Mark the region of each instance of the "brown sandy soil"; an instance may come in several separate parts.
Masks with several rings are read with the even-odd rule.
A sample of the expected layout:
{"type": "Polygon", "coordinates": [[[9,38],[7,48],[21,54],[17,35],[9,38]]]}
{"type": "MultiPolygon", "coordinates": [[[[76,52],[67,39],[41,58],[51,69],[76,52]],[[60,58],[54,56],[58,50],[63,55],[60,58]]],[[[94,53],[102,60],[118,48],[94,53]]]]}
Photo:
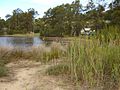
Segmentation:
{"type": "Polygon", "coordinates": [[[40,62],[36,62],[24,60],[24,62],[22,59],[22,61],[11,63],[10,62],[7,66],[10,70],[10,75],[6,77],[2,78],[0,78],[0,90],[75,90],[72,87],[72,85],[68,85],[70,84],[64,82],[65,80],[63,82],[63,79],[53,76],[49,76],[45,74],[46,69],[50,67],[52,65],[50,64],[41,64],[40,62]]]}
{"type": "MultiPolygon", "coordinates": [[[[22,61],[18,61],[10,63],[6,65],[9,69],[9,71],[10,71],[8,76],[0,78],[0,90],[104,90],[100,88],[96,88],[92,89],[94,88],[91,89],[87,87],[86,86],[82,87],[79,85],[73,86],[75,85],[71,84],[67,78],[59,76],[50,76],[45,73],[46,71],[49,67],[54,65],[53,63],[43,64],[42,64],[39,62],[24,60],[20,60],[22,61]]],[[[58,62],[54,64],[56,64],[60,62],[56,61],[58,62]]]]}

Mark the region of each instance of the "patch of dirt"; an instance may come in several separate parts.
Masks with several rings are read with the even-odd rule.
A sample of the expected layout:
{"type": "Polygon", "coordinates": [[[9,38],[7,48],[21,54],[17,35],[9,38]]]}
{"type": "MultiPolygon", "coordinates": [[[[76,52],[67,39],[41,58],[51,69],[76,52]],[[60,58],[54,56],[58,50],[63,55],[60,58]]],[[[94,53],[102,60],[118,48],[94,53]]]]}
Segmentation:
{"type": "Polygon", "coordinates": [[[22,61],[18,61],[13,63],[9,63],[7,66],[10,70],[10,75],[8,77],[0,78],[0,90],[74,90],[71,85],[70,85],[66,83],[60,78],[52,76],[49,76],[45,74],[46,69],[50,67],[52,65],[50,64],[41,64],[40,62],[36,62],[24,60],[20,60],[22,61]]]}

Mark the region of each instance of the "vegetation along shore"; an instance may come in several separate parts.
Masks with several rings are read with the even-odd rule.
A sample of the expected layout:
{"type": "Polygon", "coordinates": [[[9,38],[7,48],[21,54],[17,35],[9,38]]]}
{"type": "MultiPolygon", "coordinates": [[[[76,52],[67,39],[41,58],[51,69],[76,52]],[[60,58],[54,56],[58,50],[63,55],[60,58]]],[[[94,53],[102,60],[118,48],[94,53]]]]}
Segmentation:
{"type": "Polygon", "coordinates": [[[120,0],[113,0],[109,3],[105,0],[89,0],[87,4],[83,5],[80,0],[76,0],[70,3],[63,4],[49,9],[45,12],[43,17],[39,18],[35,17],[39,15],[35,9],[31,8],[26,11],[23,11],[19,8],[13,10],[12,14],[7,14],[5,19],[0,19],[0,79],[0,90],[120,90],[120,0]],[[4,41],[5,44],[7,42],[14,45],[16,41],[20,46],[23,44],[24,48],[12,46],[6,45],[8,46],[2,45],[4,41]],[[18,39],[12,38],[4,40],[2,37],[10,37],[32,37],[30,38],[24,38],[18,39]],[[21,40],[23,42],[18,42],[21,40]],[[38,38],[31,38],[36,37],[38,38]],[[26,40],[29,39],[29,41],[26,40]]]}

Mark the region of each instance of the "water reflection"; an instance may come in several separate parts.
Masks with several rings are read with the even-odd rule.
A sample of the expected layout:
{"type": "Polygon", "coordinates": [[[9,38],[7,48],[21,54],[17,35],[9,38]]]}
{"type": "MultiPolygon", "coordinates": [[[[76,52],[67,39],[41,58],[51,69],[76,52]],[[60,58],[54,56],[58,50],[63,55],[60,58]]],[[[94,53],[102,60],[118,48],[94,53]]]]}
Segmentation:
{"type": "Polygon", "coordinates": [[[14,47],[27,47],[34,46],[38,46],[42,43],[44,42],[38,37],[0,37],[0,46],[2,46],[9,47],[7,46],[14,47]]]}

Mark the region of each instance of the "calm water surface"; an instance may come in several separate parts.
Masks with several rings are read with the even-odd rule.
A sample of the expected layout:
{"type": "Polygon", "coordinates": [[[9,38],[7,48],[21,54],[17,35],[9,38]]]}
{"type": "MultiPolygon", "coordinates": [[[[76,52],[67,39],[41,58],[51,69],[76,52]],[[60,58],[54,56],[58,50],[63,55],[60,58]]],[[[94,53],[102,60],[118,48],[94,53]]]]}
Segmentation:
{"type": "Polygon", "coordinates": [[[0,47],[4,47],[2,46],[7,47],[19,47],[23,48],[33,46],[38,46],[44,42],[38,37],[0,37],[0,47]]]}

